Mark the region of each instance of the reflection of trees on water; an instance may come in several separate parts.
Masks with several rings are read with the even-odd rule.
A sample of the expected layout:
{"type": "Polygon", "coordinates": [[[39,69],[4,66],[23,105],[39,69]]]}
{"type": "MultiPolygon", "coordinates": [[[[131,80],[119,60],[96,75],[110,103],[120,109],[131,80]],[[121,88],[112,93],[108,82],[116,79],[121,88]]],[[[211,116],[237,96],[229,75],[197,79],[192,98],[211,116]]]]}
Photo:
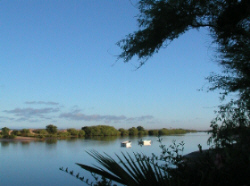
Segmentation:
{"type": "Polygon", "coordinates": [[[56,138],[53,138],[45,140],[45,143],[49,145],[54,144],[58,143],[57,142],[57,139],[56,138]]]}
{"type": "Polygon", "coordinates": [[[22,146],[28,146],[30,143],[30,141],[22,141],[20,142],[22,146]]]}
{"type": "Polygon", "coordinates": [[[6,141],[2,141],[1,143],[1,147],[5,147],[9,146],[10,142],[6,141]]]}
{"type": "Polygon", "coordinates": [[[92,137],[87,137],[86,136],[85,141],[89,141],[92,146],[96,146],[97,144],[97,146],[102,145],[100,146],[106,145],[104,146],[115,143],[116,141],[119,137],[120,136],[90,136],[92,137]]]}
{"type": "Polygon", "coordinates": [[[114,141],[119,137],[117,136],[92,136],[84,138],[88,140],[103,141],[114,141]]]}
{"type": "Polygon", "coordinates": [[[2,147],[8,147],[10,144],[13,145],[21,144],[21,146],[27,146],[31,143],[28,141],[2,141],[1,144],[2,147]]]}
{"type": "Polygon", "coordinates": [[[71,138],[63,139],[68,143],[72,143],[78,141],[76,140],[86,139],[84,137],[82,138],[77,138],[73,137],[75,138],[71,138]]]}

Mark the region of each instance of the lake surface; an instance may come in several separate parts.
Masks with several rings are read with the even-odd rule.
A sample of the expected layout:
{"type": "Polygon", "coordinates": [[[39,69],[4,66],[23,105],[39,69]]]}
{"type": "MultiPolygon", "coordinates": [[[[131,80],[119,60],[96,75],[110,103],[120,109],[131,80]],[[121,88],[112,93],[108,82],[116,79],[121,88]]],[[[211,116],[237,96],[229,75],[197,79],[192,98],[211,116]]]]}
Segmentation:
{"type": "MultiPolygon", "coordinates": [[[[74,163],[81,163],[91,165],[95,164],[98,165],[85,151],[95,150],[101,153],[104,152],[114,157],[115,153],[119,155],[123,152],[127,153],[140,152],[149,155],[153,154],[160,155],[161,150],[159,146],[158,138],[153,136],[144,136],[142,137],[107,137],[87,139],[48,140],[46,141],[18,142],[0,142],[1,146],[0,151],[0,185],[3,186],[47,186],[54,186],[58,185],[63,186],[75,185],[74,186],[86,185],[86,184],[66,173],[58,169],[61,167],[67,168],[70,170],[74,170],[75,174],[79,172],[81,176],[92,178],[90,174],[79,167],[74,163]],[[152,146],[138,146],[138,139],[147,139],[152,140],[152,146]],[[120,146],[121,141],[132,140],[132,148],[125,148],[120,146]]],[[[174,136],[163,136],[162,139],[163,139],[162,143],[167,146],[171,145],[174,139],[177,143],[184,141],[185,145],[183,155],[198,150],[197,144],[201,144],[204,150],[210,147],[207,145],[208,133],[187,133],[189,134],[174,136]]]]}

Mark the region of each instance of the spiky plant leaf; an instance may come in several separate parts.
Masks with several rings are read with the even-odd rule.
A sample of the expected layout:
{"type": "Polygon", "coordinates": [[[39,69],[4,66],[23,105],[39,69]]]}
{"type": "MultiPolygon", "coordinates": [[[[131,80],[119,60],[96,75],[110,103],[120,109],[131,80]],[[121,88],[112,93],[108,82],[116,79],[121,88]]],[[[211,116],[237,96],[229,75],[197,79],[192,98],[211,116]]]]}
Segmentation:
{"type": "Polygon", "coordinates": [[[94,150],[87,153],[95,159],[99,164],[105,168],[105,169],[98,166],[94,166],[94,167],[82,164],[77,163],[77,165],[90,172],[97,174],[106,178],[122,184],[131,186],[138,185],[146,185],[150,186],[150,185],[154,186],[169,185],[169,181],[164,170],[158,165],[153,163],[148,159],[142,157],[138,154],[134,154],[135,158],[134,160],[129,153],[126,154],[122,153],[122,158],[116,154],[116,156],[120,162],[118,163],[111,157],[105,153],[103,155],[94,150]]]}

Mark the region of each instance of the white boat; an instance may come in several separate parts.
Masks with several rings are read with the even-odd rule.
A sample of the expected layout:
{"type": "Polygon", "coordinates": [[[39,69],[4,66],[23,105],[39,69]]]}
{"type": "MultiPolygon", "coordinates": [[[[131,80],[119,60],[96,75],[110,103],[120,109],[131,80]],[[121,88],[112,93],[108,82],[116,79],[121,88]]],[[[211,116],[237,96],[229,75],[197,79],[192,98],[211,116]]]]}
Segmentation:
{"type": "Polygon", "coordinates": [[[126,147],[127,148],[131,147],[131,143],[133,142],[130,141],[125,141],[121,143],[121,147],[126,147]]]}
{"type": "Polygon", "coordinates": [[[151,140],[143,140],[141,139],[138,143],[139,145],[150,146],[151,144],[151,140]]]}

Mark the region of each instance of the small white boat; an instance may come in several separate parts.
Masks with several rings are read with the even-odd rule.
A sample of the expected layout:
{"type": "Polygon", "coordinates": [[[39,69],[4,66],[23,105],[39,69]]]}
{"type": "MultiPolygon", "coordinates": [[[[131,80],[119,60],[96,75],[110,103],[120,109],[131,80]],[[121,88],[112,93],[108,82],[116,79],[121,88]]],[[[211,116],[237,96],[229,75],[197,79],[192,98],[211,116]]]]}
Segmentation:
{"type": "Polygon", "coordinates": [[[127,148],[131,147],[131,143],[133,142],[130,141],[125,141],[121,143],[121,147],[126,147],[127,148]]]}
{"type": "Polygon", "coordinates": [[[150,146],[151,144],[151,140],[143,140],[141,139],[138,143],[139,145],[150,146]]]}

